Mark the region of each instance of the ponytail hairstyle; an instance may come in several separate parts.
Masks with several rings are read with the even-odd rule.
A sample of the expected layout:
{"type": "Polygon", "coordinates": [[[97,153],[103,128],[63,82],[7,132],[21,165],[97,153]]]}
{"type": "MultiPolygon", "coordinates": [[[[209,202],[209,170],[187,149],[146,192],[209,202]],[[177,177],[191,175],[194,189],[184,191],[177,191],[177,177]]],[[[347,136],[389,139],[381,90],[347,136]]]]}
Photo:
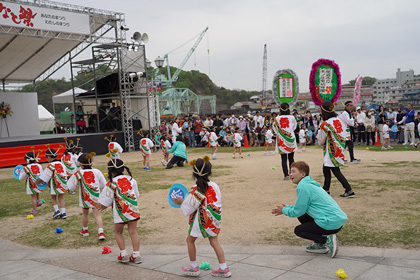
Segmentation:
{"type": "Polygon", "coordinates": [[[116,176],[123,175],[124,170],[127,170],[127,172],[130,176],[131,177],[130,180],[132,179],[132,175],[130,169],[124,165],[124,162],[120,159],[115,159],[111,157],[111,153],[106,154],[106,156],[110,158],[110,160],[107,165],[108,171],[108,178],[111,182],[113,177],[112,173],[116,174],[114,175],[116,176]]]}
{"type": "Polygon", "coordinates": [[[93,152],[89,154],[84,153],[79,156],[78,161],[83,168],[84,169],[92,169],[92,165],[93,157],[97,154],[93,152]]]}
{"type": "Polygon", "coordinates": [[[210,157],[206,156],[202,159],[200,158],[196,160],[190,161],[190,163],[189,164],[193,166],[193,176],[196,180],[196,184],[199,191],[204,194],[207,192],[209,179],[208,177],[212,174],[211,170],[212,166],[210,162],[210,157]]]}
{"type": "Polygon", "coordinates": [[[334,110],[334,104],[330,102],[324,102],[321,106],[321,111],[322,119],[325,121],[329,119],[337,116],[336,112],[334,110]]]}
{"type": "Polygon", "coordinates": [[[280,115],[290,115],[290,108],[288,103],[282,103],[280,106],[280,115]]]}

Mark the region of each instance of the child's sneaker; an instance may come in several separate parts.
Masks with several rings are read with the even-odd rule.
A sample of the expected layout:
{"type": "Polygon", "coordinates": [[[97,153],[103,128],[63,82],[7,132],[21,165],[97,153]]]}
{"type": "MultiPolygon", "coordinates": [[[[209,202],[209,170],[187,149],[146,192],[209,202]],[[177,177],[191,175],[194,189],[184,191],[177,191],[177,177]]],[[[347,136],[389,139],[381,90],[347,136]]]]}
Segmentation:
{"type": "Polygon", "coordinates": [[[382,146],[381,150],[387,150],[387,148],[383,146],[382,146]]]}
{"type": "Polygon", "coordinates": [[[298,149],[298,153],[301,153],[302,152],[301,149],[298,149]]]}
{"type": "Polygon", "coordinates": [[[166,166],[166,162],[165,159],[162,159],[161,164],[164,166],[166,166]]]}
{"type": "Polygon", "coordinates": [[[232,155],[232,158],[235,159],[236,158],[235,155],[232,155]]]}
{"type": "Polygon", "coordinates": [[[329,254],[331,258],[334,258],[338,251],[338,239],[336,234],[335,234],[328,236],[326,244],[329,250],[329,254]]]}
{"type": "Polygon", "coordinates": [[[38,211],[33,209],[30,211],[30,214],[34,215],[38,214],[38,211]]]}
{"type": "Polygon", "coordinates": [[[263,156],[267,156],[267,153],[266,152],[262,153],[265,155],[263,156]]]}
{"type": "Polygon", "coordinates": [[[192,276],[196,277],[200,275],[200,271],[198,265],[196,268],[192,268],[191,264],[190,266],[186,267],[182,267],[181,269],[184,275],[192,276]]]}
{"type": "Polygon", "coordinates": [[[134,258],[133,253],[129,258],[130,261],[135,263],[138,264],[142,263],[141,256],[135,257],[134,258]]]}
{"type": "Polygon", "coordinates": [[[66,213],[62,213],[61,216],[62,219],[66,219],[67,218],[66,213]]]}
{"type": "Polygon", "coordinates": [[[217,277],[222,277],[227,278],[231,276],[231,271],[230,273],[229,268],[227,268],[224,270],[223,271],[220,267],[218,270],[213,270],[212,272],[212,276],[217,277]]]}
{"type": "Polygon", "coordinates": [[[240,156],[241,160],[243,157],[241,154],[240,156]]]}
{"type": "Polygon", "coordinates": [[[393,147],[392,146],[388,146],[388,149],[393,149],[393,147]]]}
{"type": "Polygon", "coordinates": [[[89,236],[89,234],[88,230],[83,230],[83,227],[80,232],[80,236],[81,235],[85,237],[89,236]]]}
{"type": "Polygon", "coordinates": [[[105,240],[106,239],[104,233],[103,232],[98,234],[98,239],[101,240],[105,240]]]}
{"type": "Polygon", "coordinates": [[[43,205],[42,201],[40,200],[38,200],[37,203],[37,207],[39,207],[43,205]]]}
{"type": "Polygon", "coordinates": [[[147,167],[145,166],[143,168],[145,171],[147,167]]]}
{"type": "Polygon", "coordinates": [[[270,155],[274,155],[275,153],[276,152],[272,151],[271,150],[270,155]]]}
{"type": "Polygon", "coordinates": [[[311,245],[306,247],[306,251],[312,253],[316,253],[323,254],[328,252],[329,251],[328,247],[324,244],[315,243],[311,245]]]}
{"type": "Polygon", "coordinates": [[[53,218],[55,219],[56,218],[60,218],[61,216],[61,212],[58,210],[53,213],[53,218]]]}
{"type": "Polygon", "coordinates": [[[121,253],[117,258],[118,261],[124,263],[129,262],[130,259],[129,258],[128,254],[124,256],[121,256],[121,253]]]}
{"type": "Polygon", "coordinates": [[[151,171],[151,168],[147,167],[143,168],[146,170],[144,171],[151,171]]]}

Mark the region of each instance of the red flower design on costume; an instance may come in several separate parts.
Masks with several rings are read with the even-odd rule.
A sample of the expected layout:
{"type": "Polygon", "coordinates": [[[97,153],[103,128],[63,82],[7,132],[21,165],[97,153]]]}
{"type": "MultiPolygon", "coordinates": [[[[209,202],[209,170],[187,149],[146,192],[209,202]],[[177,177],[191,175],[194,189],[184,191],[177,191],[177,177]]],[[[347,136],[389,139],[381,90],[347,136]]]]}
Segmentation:
{"type": "Polygon", "coordinates": [[[334,120],[333,123],[334,126],[337,133],[342,133],[343,131],[342,125],[340,120],[336,119],[338,120],[334,120]]]}
{"type": "Polygon", "coordinates": [[[36,165],[32,165],[30,168],[32,173],[35,175],[40,173],[39,167],[36,165]]]}
{"type": "Polygon", "coordinates": [[[120,188],[121,192],[125,193],[130,190],[132,189],[132,187],[130,181],[126,178],[122,178],[117,180],[118,187],[120,188]]]}
{"type": "Polygon", "coordinates": [[[110,151],[111,150],[114,149],[114,143],[110,143],[109,146],[110,151]]]}
{"type": "Polygon", "coordinates": [[[64,161],[69,162],[70,162],[71,158],[71,156],[72,155],[68,154],[64,156],[64,161]]]}
{"type": "Polygon", "coordinates": [[[332,88],[333,87],[330,86],[326,87],[326,91],[327,93],[331,93],[332,92],[332,88]]]}
{"type": "Polygon", "coordinates": [[[58,164],[54,165],[54,166],[57,173],[64,173],[64,170],[62,165],[61,164],[58,164]]]}
{"type": "Polygon", "coordinates": [[[290,127],[289,126],[289,119],[287,118],[281,118],[280,121],[280,126],[282,129],[290,127]]]}
{"type": "Polygon", "coordinates": [[[95,182],[95,177],[93,172],[91,171],[86,171],[88,172],[84,172],[83,177],[84,181],[88,184],[96,183],[95,182]]]}
{"type": "Polygon", "coordinates": [[[217,201],[216,194],[214,190],[210,185],[206,193],[205,194],[205,195],[207,199],[207,203],[212,203],[217,201]]]}

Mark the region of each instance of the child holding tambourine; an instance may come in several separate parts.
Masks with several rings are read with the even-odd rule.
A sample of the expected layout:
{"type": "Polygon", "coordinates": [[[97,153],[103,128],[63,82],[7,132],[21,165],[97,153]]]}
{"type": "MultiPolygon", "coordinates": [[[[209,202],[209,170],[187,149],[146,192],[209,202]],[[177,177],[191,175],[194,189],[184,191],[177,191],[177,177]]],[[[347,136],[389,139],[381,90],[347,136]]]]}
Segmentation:
{"type": "Polygon", "coordinates": [[[186,275],[199,277],[200,271],[196,259],[196,251],[195,242],[197,238],[208,238],[211,245],[215,252],[219,262],[219,269],[211,271],[213,276],[224,277],[230,277],[231,273],[227,267],[224,252],[218,241],[218,236],[220,232],[221,220],[221,212],[222,208],[221,201],[221,193],[218,185],[208,179],[211,174],[212,167],[209,156],[205,156],[204,158],[191,161],[189,164],[193,166],[193,175],[196,180],[196,184],[185,198],[185,200],[179,197],[172,199],[174,203],[181,206],[184,215],[189,216],[189,228],[187,240],[188,251],[190,260],[190,266],[181,268],[182,272],[186,275]]]}

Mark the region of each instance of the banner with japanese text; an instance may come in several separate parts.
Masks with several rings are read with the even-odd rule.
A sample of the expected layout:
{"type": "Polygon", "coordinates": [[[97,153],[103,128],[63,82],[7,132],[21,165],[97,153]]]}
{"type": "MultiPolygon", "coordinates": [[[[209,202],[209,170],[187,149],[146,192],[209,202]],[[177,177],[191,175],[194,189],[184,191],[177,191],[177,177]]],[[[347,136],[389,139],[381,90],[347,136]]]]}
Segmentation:
{"type": "Polygon", "coordinates": [[[89,15],[80,13],[68,12],[60,10],[45,8],[24,4],[20,4],[0,1],[0,25],[21,28],[25,28],[50,31],[89,35],[90,33],[89,15]]]}

